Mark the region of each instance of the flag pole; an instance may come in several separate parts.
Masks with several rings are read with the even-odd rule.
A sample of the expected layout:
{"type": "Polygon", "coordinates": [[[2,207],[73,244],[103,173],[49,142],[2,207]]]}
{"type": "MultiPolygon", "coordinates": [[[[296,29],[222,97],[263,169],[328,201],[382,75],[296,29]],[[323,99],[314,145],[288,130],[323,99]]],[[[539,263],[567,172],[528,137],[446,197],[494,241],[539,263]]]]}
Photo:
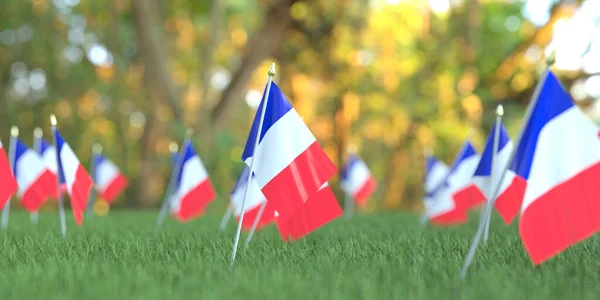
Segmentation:
{"type": "Polygon", "coordinates": [[[57,144],[57,121],[56,117],[53,113],[50,117],[53,131],[53,140],[56,151],[57,175],[57,184],[58,200],[60,220],[61,230],[62,237],[66,237],[67,230],[66,223],[63,198],[60,189],[60,182],[62,174],[62,167],[59,160],[60,154],[60,150],[57,144]]]}
{"type": "MultiPolygon", "coordinates": [[[[96,177],[96,158],[101,155],[103,150],[101,145],[98,143],[94,143],[92,147],[92,152],[90,164],[90,174],[95,186],[97,178],[96,177]]],[[[97,198],[97,189],[94,187],[90,193],[90,197],[88,201],[86,214],[90,217],[94,216],[93,215],[93,208],[96,202],[97,198]]]]}
{"type": "MultiPolygon", "coordinates": [[[[547,59],[545,68],[535,88],[525,113],[522,124],[515,142],[515,146],[512,150],[509,159],[509,163],[504,167],[498,180],[498,182],[502,182],[515,156],[523,136],[526,126],[529,122],[534,109],[536,105],[544,83],[550,71],[550,69],[555,62],[555,52],[553,51],[547,59]]],[[[477,231],[465,260],[464,264],[460,272],[459,277],[461,281],[466,277],[468,270],[481,239],[483,233],[484,227],[480,226],[477,231]]],[[[491,196],[490,206],[493,207],[496,201],[500,187],[499,183],[491,196]]],[[[486,221],[490,214],[488,209],[486,212],[486,221]]]]}
{"type": "MultiPolygon", "coordinates": [[[[156,225],[157,229],[161,227],[165,220],[171,203],[171,198],[175,184],[182,166],[184,158],[183,151],[185,151],[185,145],[186,141],[190,139],[192,132],[191,128],[188,128],[182,146],[179,150],[175,165],[172,170],[171,177],[167,187],[167,190],[164,196],[160,212],[157,218],[156,225]]],[[[177,146],[174,142],[169,146],[171,153],[177,152],[177,146]]]]}
{"type": "Polygon", "coordinates": [[[247,248],[257,228],[259,221],[260,220],[265,209],[267,204],[267,201],[265,200],[260,207],[256,217],[255,218],[252,226],[248,236],[245,242],[244,248],[247,248]]]}
{"type": "Polygon", "coordinates": [[[496,113],[496,125],[494,129],[494,134],[492,158],[490,172],[490,180],[489,193],[490,197],[486,203],[485,215],[485,219],[487,219],[485,223],[484,240],[487,243],[489,235],[489,230],[491,217],[491,213],[493,209],[491,205],[491,197],[495,190],[502,182],[497,180],[495,174],[497,166],[495,166],[497,159],[497,154],[499,146],[500,132],[501,127],[502,123],[502,119],[504,112],[503,106],[501,104],[497,106],[496,113]]]}
{"type": "MultiPolygon", "coordinates": [[[[34,130],[34,137],[33,146],[34,150],[37,154],[41,155],[41,140],[43,135],[43,131],[40,127],[36,127],[34,130]]],[[[39,221],[39,211],[35,211],[35,212],[30,213],[30,220],[32,224],[37,225],[39,221]]]]}
{"type": "MultiPolygon", "coordinates": [[[[245,211],[245,204],[249,193],[251,180],[254,169],[254,163],[257,157],[254,157],[255,153],[253,153],[252,161],[251,159],[249,169],[244,195],[241,206],[241,211],[233,247],[231,259],[230,264],[230,269],[233,267],[237,253],[237,249],[241,233],[242,225],[243,220],[245,211]]],[[[253,152],[255,152],[258,147],[259,143],[265,116],[269,98],[271,84],[275,75],[275,65],[273,62],[268,72],[268,77],[269,77],[264,97],[264,102],[261,109],[260,119],[258,124],[253,152]]]]}
{"type": "Polygon", "coordinates": [[[220,223],[220,224],[219,228],[222,233],[225,230],[229,220],[233,212],[233,203],[230,201],[223,217],[220,223]]]}
{"type": "MultiPolygon", "coordinates": [[[[11,136],[9,148],[9,163],[11,170],[14,176],[15,161],[16,151],[16,145],[17,139],[19,135],[19,130],[17,126],[11,126],[11,136]]],[[[11,198],[10,196],[4,207],[2,211],[2,216],[1,223],[2,229],[6,230],[8,225],[11,198]]]]}

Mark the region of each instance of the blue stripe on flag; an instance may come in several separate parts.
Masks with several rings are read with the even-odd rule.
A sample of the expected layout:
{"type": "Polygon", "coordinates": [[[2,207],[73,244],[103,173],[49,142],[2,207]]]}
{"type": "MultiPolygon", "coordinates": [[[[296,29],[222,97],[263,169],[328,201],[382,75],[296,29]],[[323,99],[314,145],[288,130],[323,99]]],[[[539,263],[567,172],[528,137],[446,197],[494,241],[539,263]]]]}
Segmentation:
{"type": "Polygon", "coordinates": [[[477,154],[476,150],[474,148],[470,142],[471,141],[467,140],[460,151],[457,156],[454,160],[452,166],[451,166],[449,174],[453,174],[457,169],[460,164],[465,160],[470,157],[477,154]]]}
{"type": "Polygon", "coordinates": [[[489,176],[491,173],[492,156],[493,146],[494,139],[497,126],[500,126],[500,133],[499,140],[498,149],[497,153],[501,151],[508,143],[510,140],[505,128],[502,123],[495,123],[489,135],[483,152],[479,163],[474,175],[477,176],[489,176]]]}
{"type": "Polygon", "coordinates": [[[548,76],[542,86],[538,100],[533,110],[531,117],[524,130],[521,140],[517,146],[516,154],[509,168],[522,178],[528,179],[539,135],[544,126],[557,116],[574,106],[573,102],[570,96],[564,89],[559,81],[552,72],[548,72],[548,76]]]}
{"type": "Polygon", "coordinates": [[[15,154],[13,164],[13,173],[16,178],[18,175],[16,165],[17,167],[17,162],[24,153],[29,149],[20,139],[16,138],[15,139],[15,154]]]}
{"type": "MultiPolygon", "coordinates": [[[[292,109],[292,106],[285,96],[273,81],[271,84],[268,102],[266,109],[265,116],[260,136],[259,142],[262,140],[268,130],[282,117],[289,111],[292,109]]],[[[246,160],[248,158],[253,156],[256,137],[262,109],[264,102],[264,91],[263,94],[263,98],[257,111],[242,155],[242,160],[246,160]]]]}
{"type": "Polygon", "coordinates": [[[183,146],[185,150],[183,154],[183,160],[182,160],[175,184],[176,189],[174,190],[177,190],[181,181],[184,167],[187,162],[188,161],[192,158],[196,156],[196,153],[189,139],[185,139],[183,146]]]}
{"type": "Polygon", "coordinates": [[[58,158],[58,162],[57,166],[59,175],[60,182],[61,184],[66,183],[66,182],[62,165],[62,161],[61,160],[60,155],[62,148],[65,143],[64,140],[57,129],[53,126],[53,133],[56,139],[56,150],[58,158]]]}
{"type": "Polygon", "coordinates": [[[350,154],[347,162],[344,166],[341,172],[341,176],[340,174],[342,180],[347,180],[349,175],[349,173],[352,168],[356,163],[360,162],[360,158],[356,155],[354,154],[350,154]]]}

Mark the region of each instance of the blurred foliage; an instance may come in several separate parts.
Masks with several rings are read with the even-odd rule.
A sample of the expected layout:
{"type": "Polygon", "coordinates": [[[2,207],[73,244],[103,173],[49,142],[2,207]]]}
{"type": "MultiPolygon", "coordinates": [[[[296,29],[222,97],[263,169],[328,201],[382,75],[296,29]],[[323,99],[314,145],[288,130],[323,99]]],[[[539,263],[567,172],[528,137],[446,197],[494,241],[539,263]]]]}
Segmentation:
{"type": "MultiPolygon", "coordinates": [[[[422,149],[432,147],[437,155],[449,163],[469,132],[474,129],[473,141],[480,149],[491,123],[495,105],[502,101],[512,133],[523,110],[523,103],[536,80],[537,67],[535,63],[504,79],[498,77],[499,67],[539,29],[521,17],[521,2],[464,0],[443,12],[433,11],[426,1],[406,0],[393,5],[383,1],[341,0],[281,1],[271,0],[229,1],[149,0],[144,4],[135,0],[4,0],[0,12],[0,124],[0,137],[7,142],[10,125],[21,126],[22,138],[31,145],[33,127],[41,126],[49,139],[49,115],[54,112],[59,120],[59,128],[85,165],[89,165],[92,142],[102,143],[107,156],[118,164],[131,179],[132,186],[115,206],[144,207],[156,206],[165,188],[170,170],[169,142],[180,142],[187,126],[195,128],[194,142],[220,195],[226,197],[242,165],[240,155],[255,111],[243,102],[250,102],[263,91],[269,64],[275,60],[278,67],[276,79],[335,163],[342,166],[348,144],[355,145],[381,185],[368,209],[387,208],[415,209],[420,205],[423,168],[422,149]],[[291,21],[280,44],[264,45],[270,57],[251,70],[250,80],[243,82],[247,96],[235,97],[236,103],[223,126],[210,121],[210,112],[221,100],[222,93],[244,67],[250,43],[269,20],[272,7],[286,5],[291,21]],[[144,60],[140,53],[150,49],[140,37],[147,32],[160,37],[165,65],[182,109],[180,117],[164,88],[148,73],[158,61],[144,60]],[[152,5],[159,19],[153,28],[139,27],[141,5],[152,5]]],[[[225,207],[224,201],[214,207],[225,207]]]]}

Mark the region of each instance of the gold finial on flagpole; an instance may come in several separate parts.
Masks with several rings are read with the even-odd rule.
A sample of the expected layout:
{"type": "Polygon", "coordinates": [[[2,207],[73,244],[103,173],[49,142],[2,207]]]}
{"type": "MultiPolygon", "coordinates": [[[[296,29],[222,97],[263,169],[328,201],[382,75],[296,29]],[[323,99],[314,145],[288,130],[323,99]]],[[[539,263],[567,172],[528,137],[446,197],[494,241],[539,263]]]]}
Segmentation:
{"type": "Polygon", "coordinates": [[[17,126],[12,126],[11,129],[11,136],[14,137],[18,137],[19,135],[19,130],[17,126]]]}
{"type": "Polygon", "coordinates": [[[38,138],[42,138],[43,134],[43,132],[41,128],[40,127],[36,127],[34,130],[34,137],[40,139],[38,138]]]}
{"type": "Polygon", "coordinates": [[[357,153],[357,149],[356,145],[352,144],[349,144],[347,148],[347,149],[350,154],[354,154],[357,153]]]}
{"type": "Polygon", "coordinates": [[[92,151],[96,154],[100,154],[101,153],[103,148],[102,148],[101,144],[97,143],[94,143],[92,147],[92,151]]]}
{"type": "Polygon", "coordinates": [[[504,115],[504,111],[503,106],[502,104],[499,104],[496,109],[496,115],[498,116],[502,116],[504,115]]]}
{"type": "Polygon", "coordinates": [[[178,147],[177,143],[173,142],[171,142],[169,146],[169,149],[171,153],[177,153],[178,151],[178,147]]]}
{"type": "Polygon", "coordinates": [[[275,64],[274,61],[271,65],[271,67],[270,67],[268,72],[268,76],[273,77],[275,76],[275,64]]]}
{"type": "Polygon", "coordinates": [[[53,113],[50,117],[50,119],[52,126],[56,127],[57,125],[57,120],[55,115],[53,113]]]}

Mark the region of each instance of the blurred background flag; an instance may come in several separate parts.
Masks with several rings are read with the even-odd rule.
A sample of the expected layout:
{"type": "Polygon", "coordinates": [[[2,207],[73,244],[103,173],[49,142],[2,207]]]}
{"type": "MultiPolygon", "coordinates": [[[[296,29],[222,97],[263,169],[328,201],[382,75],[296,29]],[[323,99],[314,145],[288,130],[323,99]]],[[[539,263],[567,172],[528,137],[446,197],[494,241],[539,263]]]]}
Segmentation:
{"type": "Polygon", "coordinates": [[[128,185],[128,180],[115,164],[100,153],[94,153],[95,169],[94,167],[95,177],[94,175],[95,185],[100,197],[110,204],[123,192],[128,185]]]}
{"type": "Polygon", "coordinates": [[[467,140],[455,159],[446,178],[432,193],[434,198],[433,205],[429,211],[429,217],[434,224],[452,224],[463,223],[467,221],[467,211],[472,207],[483,202],[485,200],[483,195],[473,183],[472,178],[479,161],[479,156],[470,141],[467,140]]]}
{"type": "Polygon", "coordinates": [[[242,157],[248,166],[254,158],[255,160],[253,172],[264,195],[283,218],[289,217],[317,192],[324,183],[336,173],[336,168],[301,118],[274,82],[270,86],[270,90],[263,124],[259,135],[257,135],[262,108],[265,102],[264,96],[253,122],[242,157]],[[254,149],[257,136],[259,140],[257,149],[254,149]]]}
{"type": "Polygon", "coordinates": [[[176,179],[172,197],[170,199],[170,208],[175,217],[181,222],[185,222],[202,215],[207,205],[216,198],[216,194],[210,180],[207,172],[200,158],[196,153],[189,139],[186,139],[183,145],[183,150],[180,154],[181,166],[176,175],[176,179]]]}
{"type": "Polygon", "coordinates": [[[283,218],[279,215],[276,220],[278,229],[284,241],[291,241],[299,239],[303,237],[341,216],[343,212],[332,191],[328,183],[325,183],[319,190],[319,191],[310,198],[289,218],[283,218]]]}
{"type": "Polygon", "coordinates": [[[427,151],[425,156],[426,156],[425,174],[424,183],[424,190],[425,194],[424,199],[424,206],[425,210],[423,220],[427,219],[426,217],[427,213],[433,206],[435,202],[434,192],[436,188],[442,184],[447,177],[450,169],[445,163],[437,159],[436,157],[432,155],[431,151],[427,151]]]}
{"type": "MultiPolygon", "coordinates": [[[[513,143],[507,133],[502,123],[495,123],[488,138],[480,161],[474,176],[473,180],[478,187],[483,193],[487,199],[491,199],[493,191],[496,187],[497,182],[492,183],[491,175],[493,169],[494,175],[494,181],[499,181],[503,170],[509,165],[511,152],[513,151],[513,143]],[[492,165],[493,142],[495,137],[495,131],[499,125],[498,149],[492,165]]],[[[499,187],[499,191],[494,205],[498,212],[502,217],[506,224],[510,224],[520,210],[523,194],[523,189],[511,184],[515,176],[513,171],[508,170],[503,179],[499,187]]]]}
{"type": "MultiPolygon", "coordinates": [[[[262,205],[266,202],[265,207],[262,213],[255,229],[258,230],[270,224],[275,221],[275,211],[272,205],[268,203],[256,181],[255,176],[252,176],[251,183],[249,189],[248,196],[246,200],[244,217],[242,224],[242,228],[246,230],[250,230],[254,222],[257,217],[262,205]]],[[[230,195],[231,202],[234,207],[235,215],[239,223],[241,211],[241,207],[247,182],[249,167],[245,167],[240,174],[230,195]]]]}
{"type": "Polygon", "coordinates": [[[56,175],[47,168],[41,156],[34,151],[30,149],[21,141],[17,137],[16,142],[15,153],[13,165],[13,173],[18,183],[19,187],[18,196],[21,200],[21,204],[30,212],[37,212],[47,199],[54,197],[58,197],[58,192],[56,187],[57,179],[56,175]]]}
{"type": "Polygon", "coordinates": [[[597,181],[600,176],[600,150],[599,129],[573,102],[554,74],[548,70],[541,79],[542,84],[530,118],[525,124],[524,134],[517,146],[516,154],[510,168],[523,182],[527,180],[519,225],[520,234],[526,249],[535,265],[539,264],[563,251],[570,246],[592,236],[600,227],[600,186],[597,181]]]}
{"type": "Polygon", "coordinates": [[[53,126],[53,133],[55,137],[57,152],[58,166],[60,182],[65,184],[67,188],[74,217],[78,225],[81,226],[83,219],[83,214],[86,208],[86,205],[93,183],[91,178],[69,145],[64,140],[55,126],[53,126]]]}
{"type": "Polygon", "coordinates": [[[14,193],[18,191],[18,186],[12,171],[1,140],[0,141],[0,182],[3,182],[0,186],[0,207],[4,207],[6,203],[14,193]]]}
{"type": "Polygon", "coordinates": [[[341,187],[345,193],[354,199],[354,200],[359,206],[364,207],[367,203],[367,201],[376,188],[376,183],[368,167],[360,158],[356,153],[350,153],[347,161],[341,173],[341,187]]]}

